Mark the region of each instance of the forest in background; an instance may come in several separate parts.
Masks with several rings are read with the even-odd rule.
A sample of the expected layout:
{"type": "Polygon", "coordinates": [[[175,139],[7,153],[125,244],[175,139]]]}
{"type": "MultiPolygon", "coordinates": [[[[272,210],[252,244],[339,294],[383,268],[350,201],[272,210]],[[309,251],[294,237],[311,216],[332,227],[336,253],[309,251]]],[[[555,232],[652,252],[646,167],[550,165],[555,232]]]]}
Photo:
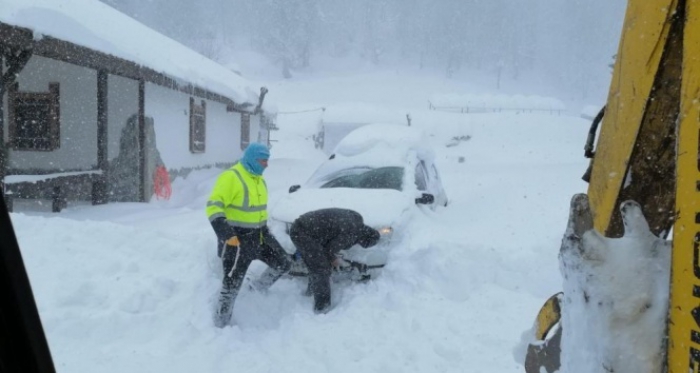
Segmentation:
{"type": "Polygon", "coordinates": [[[622,0],[371,0],[101,0],[109,5],[212,59],[225,63],[230,50],[247,50],[263,55],[279,68],[283,76],[292,77],[295,70],[311,68],[316,57],[358,58],[379,66],[409,66],[438,69],[448,78],[461,71],[476,71],[483,74],[500,75],[517,81],[523,76],[539,77],[573,100],[598,99],[607,92],[614,55],[617,49],[626,3],[622,0]]]}

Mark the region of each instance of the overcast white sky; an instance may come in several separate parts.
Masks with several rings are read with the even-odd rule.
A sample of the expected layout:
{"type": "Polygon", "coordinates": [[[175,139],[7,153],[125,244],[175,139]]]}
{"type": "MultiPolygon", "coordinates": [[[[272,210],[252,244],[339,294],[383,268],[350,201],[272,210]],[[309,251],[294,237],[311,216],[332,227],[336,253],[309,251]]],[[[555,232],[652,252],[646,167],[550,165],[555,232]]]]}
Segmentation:
{"type": "Polygon", "coordinates": [[[593,101],[606,94],[611,70],[609,66],[616,52],[626,4],[626,0],[533,0],[523,1],[501,0],[362,0],[356,1],[336,0],[102,0],[157,30],[223,63],[239,59],[244,50],[262,54],[281,70],[286,66],[291,77],[299,70],[312,70],[320,65],[323,57],[353,59],[381,66],[409,65],[438,70],[447,76],[474,71],[503,79],[519,80],[535,76],[541,83],[525,93],[555,95],[567,101],[593,101]]]}

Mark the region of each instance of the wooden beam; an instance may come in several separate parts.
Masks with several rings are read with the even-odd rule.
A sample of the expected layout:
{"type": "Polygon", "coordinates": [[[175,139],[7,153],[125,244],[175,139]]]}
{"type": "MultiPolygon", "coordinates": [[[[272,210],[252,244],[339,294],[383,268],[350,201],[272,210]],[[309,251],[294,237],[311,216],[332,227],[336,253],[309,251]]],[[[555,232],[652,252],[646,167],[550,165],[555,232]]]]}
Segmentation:
{"type": "Polygon", "coordinates": [[[94,171],[100,171],[96,168],[89,169],[81,168],[54,168],[50,169],[40,168],[30,167],[32,168],[6,168],[6,176],[25,175],[47,175],[65,173],[82,173],[94,171]]]}
{"type": "Polygon", "coordinates": [[[7,62],[9,66],[7,71],[3,73],[0,77],[0,94],[5,92],[9,86],[15,82],[17,76],[26,65],[32,55],[32,50],[30,48],[17,51],[18,54],[13,58],[7,55],[7,62]]]}
{"type": "Polygon", "coordinates": [[[145,118],[145,80],[139,80],[138,99],[138,140],[139,176],[139,202],[146,202],[146,192],[145,187],[146,183],[146,147],[145,118]]]}
{"type": "Polygon", "coordinates": [[[12,48],[20,47],[28,45],[33,41],[33,33],[30,29],[19,27],[14,26],[0,22],[0,40],[2,40],[2,44],[12,48]]]}
{"type": "Polygon", "coordinates": [[[108,73],[103,70],[99,70],[97,74],[97,166],[102,172],[101,177],[97,178],[93,184],[92,199],[92,204],[103,204],[107,202],[108,159],[108,73]]]}
{"type": "MultiPolygon", "coordinates": [[[[24,44],[25,49],[20,50],[14,58],[0,54],[0,194],[4,197],[5,184],[4,184],[7,161],[8,150],[4,138],[4,98],[6,90],[10,85],[14,84],[17,76],[26,65],[32,55],[32,50],[25,47],[30,44],[24,44]],[[7,57],[8,70],[4,72],[3,57],[7,57]]],[[[3,54],[10,51],[14,48],[2,48],[3,54]]],[[[8,107],[12,106],[8,98],[8,107]]],[[[8,204],[12,209],[11,200],[8,204]]]]}

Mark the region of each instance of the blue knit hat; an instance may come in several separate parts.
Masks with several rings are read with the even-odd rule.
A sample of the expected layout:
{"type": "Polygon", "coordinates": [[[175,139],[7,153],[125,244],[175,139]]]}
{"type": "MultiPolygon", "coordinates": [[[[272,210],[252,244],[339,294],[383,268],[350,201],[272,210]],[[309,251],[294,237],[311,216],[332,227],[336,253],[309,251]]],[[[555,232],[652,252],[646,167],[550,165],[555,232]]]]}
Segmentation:
{"type": "Polygon", "coordinates": [[[246,169],[248,171],[256,175],[262,175],[264,168],[257,160],[262,159],[268,160],[270,156],[270,152],[268,148],[264,145],[260,143],[253,142],[245,149],[244,154],[240,161],[246,169]]]}

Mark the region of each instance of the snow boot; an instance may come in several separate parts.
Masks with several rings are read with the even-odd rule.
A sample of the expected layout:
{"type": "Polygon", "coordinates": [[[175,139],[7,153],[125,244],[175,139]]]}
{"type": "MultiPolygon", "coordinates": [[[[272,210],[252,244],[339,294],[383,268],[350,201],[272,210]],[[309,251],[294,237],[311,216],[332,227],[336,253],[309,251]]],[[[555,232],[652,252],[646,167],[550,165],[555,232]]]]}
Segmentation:
{"type": "Polygon", "coordinates": [[[310,297],[314,295],[313,294],[311,281],[309,278],[306,289],[302,292],[302,295],[306,297],[310,297]]]}
{"type": "Polygon", "coordinates": [[[269,267],[261,274],[261,276],[257,279],[249,282],[249,290],[257,292],[265,292],[286,272],[269,267]]]}
{"type": "Polygon", "coordinates": [[[221,291],[219,297],[216,310],[214,317],[214,325],[219,328],[223,328],[229,324],[231,320],[233,308],[234,301],[237,295],[237,291],[227,287],[223,287],[221,291]]]}
{"type": "Polygon", "coordinates": [[[318,314],[321,313],[326,313],[329,309],[331,305],[331,297],[330,276],[324,275],[312,274],[309,279],[310,280],[309,284],[314,297],[314,312],[318,314]]]}
{"type": "Polygon", "coordinates": [[[330,311],[331,303],[331,299],[330,294],[326,294],[328,295],[315,295],[314,300],[314,312],[317,314],[324,314],[330,311]]]}

